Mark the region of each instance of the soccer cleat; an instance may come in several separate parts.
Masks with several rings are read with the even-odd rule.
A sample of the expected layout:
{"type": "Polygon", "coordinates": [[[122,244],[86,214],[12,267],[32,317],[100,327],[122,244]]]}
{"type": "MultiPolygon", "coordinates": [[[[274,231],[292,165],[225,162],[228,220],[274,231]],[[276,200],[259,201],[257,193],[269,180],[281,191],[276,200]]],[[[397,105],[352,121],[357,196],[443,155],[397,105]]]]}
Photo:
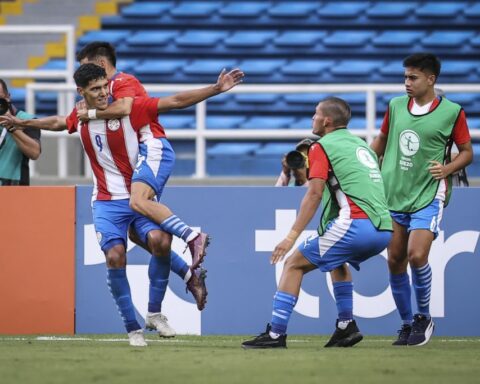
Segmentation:
{"type": "Polygon", "coordinates": [[[175,330],[168,324],[168,320],[166,316],[160,313],[154,313],[148,312],[146,317],[145,324],[145,328],[149,330],[156,330],[160,337],[166,337],[164,338],[174,337],[176,334],[175,330]]]}
{"type": "Polygon", "coordinates": [[[392,345],[397,346],[406,346],[408,343],[408,339],[410,335],[412,330],[412,326],[408,324],[403,324],[401,329],[396,332],[398,332],[398,336],[397,340],[392,343],[392,345]]]}
{"type": "Polygon", "coordinates": [[[253,339],[246,341],[242,343],[242,348],[247,349],[258,349],[279,348],[287,348],[286,341],[287,335],[280,335],[277,339],[273,339],[269,334],[271,328],[270,324],[267,324],[266,331],[260,334],[253,339]]]}
{"type": "Polygon", "coordinates": [[[191,270],[192,274],[191,278],[189,280],[186,285],[186,290],[191,292],[196,301],[198,310],[203,310],[207,301],[206,299],[208,294],[207,289],[205,284],[206,274],[207,270],[201,267],[194,270],[191,270]]]}
{"type": "Polygon", "coordinates": [[[337,318],[336,325],[336,329],[330,339],[323,347],[351,347],[359,342],[363,339],[363,335],[360,332],[356,324],[355,320],[350,321],[345,329],[340,329],[338,326],[339,321],[337,318]]]}
{"type": "Polygon", "coordinates": [[[143,331],[142,329],[137,329],[139,330],[132,331],[128,333],[129,342],[130,346],[137,347],[146,347],[147,345],[146,340],[145,342],[143,331]]]}
{"type": "Polygon", "coordinates": [[[431,337],[433,333],[434,329],[434,324],[432,318],[428,318],[424,315],[420,314],[416,314],[413,319],[412,330],[408,338],[408,346],[421,346],[427,344],[431,337]]]}
{"type": "Polygon", "coordinates": [[[196,269],[202,263],[204,258],[206,254],[206,249],[210,242],[210,236],[204,233],[200,233],[199,235],[192,240],[188,242],[187,246],[191,252],[192,258],[192,269],[196,269]]]}

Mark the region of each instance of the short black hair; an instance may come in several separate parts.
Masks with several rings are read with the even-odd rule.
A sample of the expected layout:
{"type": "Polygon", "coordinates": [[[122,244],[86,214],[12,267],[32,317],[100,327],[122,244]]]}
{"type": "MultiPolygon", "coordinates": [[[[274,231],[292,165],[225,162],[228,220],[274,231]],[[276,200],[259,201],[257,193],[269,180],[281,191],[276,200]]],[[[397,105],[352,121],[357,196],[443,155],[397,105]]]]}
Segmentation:
{"type": "Polygon", "coordinates": [[[0,79],[0,84],[3,89],[5,93],[6,94],[8,95],[9,93],[8,88],[6,82],[2,79],[0,79]]]}
{"type": "Polygon", "coordinates": [[[324,115],[332,118],[332,122],[335,127],[346,127],[351,119],[351,109],[348,103],[344,100],[340,98],[336,97],[327,97],[321,101],[321,109],[324,115]]]}
{"type": "Polygon", "coordinates": [[[441,63],[437,56],[431,53],[417,53],[410,55],[404,59],[403,63],[403,67],[411,67],[416,68],[424,72],[429,72],[434,75],[437,79],[440,74],[441,67],[441,63]]]}
{"type": "Polygon", "coordinates": [[[107,77],[105,69],[97,65],[92,63],[90,63],[81,65],[75,72],[74,75],[74,79],[77,86],[83,88],[87,86],[90,82],[107,77]]]}
{"type": "Polygon", "coordinates": [[[88,44],[77,53],[77,61],[81,62],[80,61],[86,58],[90,61],[90,60],[94,60],[100,57],[104,57],[111,63],[113,67],[116,67],[116,54],[115,49],[111,43],[103,41],[96,41],[88,44]]]}

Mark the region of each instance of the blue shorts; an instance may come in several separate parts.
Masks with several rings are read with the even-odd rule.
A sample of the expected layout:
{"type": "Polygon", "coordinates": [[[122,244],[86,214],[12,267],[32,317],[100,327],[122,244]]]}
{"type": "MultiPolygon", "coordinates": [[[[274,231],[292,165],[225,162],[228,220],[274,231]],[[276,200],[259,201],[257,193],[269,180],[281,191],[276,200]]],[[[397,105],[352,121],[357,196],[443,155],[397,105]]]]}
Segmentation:
{"type": "Polygon", "coordinates": [[[117,244],[123,244],[126,249],[127,244],[128,230],[129,226],[133,225],[138,235],[145,241],[148,233],[153,230],[161,230],[160,226],[141,215],[135,212],[130,208],[128,199],[121,200],[101,201],[94,201],[92,209],[94,226],[100,246],[104,253],[117,244]]]}
{"type": "Polygon", "coordinates": [[[305,240],[306,241],[297,248],[307,260],[324,272],[329,272],[339,267],[345,263],[349,263],[353,267],[358,270],[360,269],[359,264],[369,258],[378,254],[384,250],[388,245],[392,236],[392,231],[381,231],[375,228],[369,219],[343,219],[337,218],[330,223],[322,236],[314,235],[305,240]]]}
{"type": "Polygon", "coordinates": [[[154,190],[158,200],[160,199],[164,188],[173,170],[175,159],[175,154],[169,142],[166,138],[156,138],[145,141],[147,142],[139,144],[139,152],[138,161],[132,177],[132,182],[142,182],[148,185],[154,190]]]}
{"type": "Polygon", "coordinates": [[[438,236],[439,226],[443,216],[443,200],[435,199],[430,205],[414,213],[403,213],[391,211],[390,214],[394,221],[403,226],[406,227],[408,232],[413,230],[424,229],[431,231],[434,235],[435,239],[438,236]]]}

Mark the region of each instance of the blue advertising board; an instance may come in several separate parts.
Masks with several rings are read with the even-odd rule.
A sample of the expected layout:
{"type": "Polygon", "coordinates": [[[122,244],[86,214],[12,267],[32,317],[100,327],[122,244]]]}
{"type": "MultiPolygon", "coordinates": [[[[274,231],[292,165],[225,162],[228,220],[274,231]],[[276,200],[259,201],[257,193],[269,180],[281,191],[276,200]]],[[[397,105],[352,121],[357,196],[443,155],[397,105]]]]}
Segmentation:
{"type": "MultiPolygon", "coordinates": [[[[162,198],[163,202],[188,224],[211,235],[212,239],[204,265],[207,270],[208,304],[202,312],[198,311],[192,297],[185,292],[185,282],[172,273],[162,310],[178,334],[256,334],[270,321],[272,300],[283,265],[272,266],[269,262],[270,255],[275,246],[289,231],[304,193],[304,188],[246,187],[167,187],[162,198]]],[[[431,312],[436,324],[436,335],[479,336],[480,306],[475,286],[480,265],[480,250],[478,246],[480,226],[480,189],[476,188],[455,189],[449,206],[445,209],[440,234],[433,244],[429,258],[433,273],[431,303],[431,312]]],[[[121,320],[106,284],[106,270],[104,257],[98,245],[92,222],[90,205],[91,187],[77,187],[76,270],[76,333],[109,333],[124,332],[121,320]]],[[[354,314],[363,334],[392,335],[399,328],[400,319],[395,307],[388,282],[388,272],[385,250],[381,255],[374,257],[362,264],[359,272],[353,271],[354,287],[354,314]]],[[[298,302],[290,321],[288,332],[292,334],[330,334],[335,326],[336,310],[330,276],[319,271],[311,271],[304,279],[298,302]]],[[[127,273],[138,318],[142,322],[147,310],[148,292],[148,253],[129,243],[127,273]]],[[[190,253],[182,254],[186,244],[175,238],[171,248],[190,263],[190,253]]],[[[301,237],[299,242],[315,232],[319,217],[318,213],[301,237]]]]}

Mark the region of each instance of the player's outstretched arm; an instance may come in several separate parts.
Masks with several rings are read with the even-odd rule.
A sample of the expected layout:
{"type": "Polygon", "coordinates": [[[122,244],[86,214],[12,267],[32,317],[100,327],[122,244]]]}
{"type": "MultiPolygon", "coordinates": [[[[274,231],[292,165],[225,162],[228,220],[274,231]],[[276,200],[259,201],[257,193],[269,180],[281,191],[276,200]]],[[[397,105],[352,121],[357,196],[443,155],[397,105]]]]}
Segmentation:
{"type": "Polygon", "coordinates": [[[10,114],[6,114],[1,116],[0,117],[0,124],[5,126],[8,129],[22,129],[29,128],[45,130],[56,131],[61,131],[67,129],[66,116],[53,116],[45,117],[37,119],[29,119],[23,120],[16,117],[10,114]]]}
{"type": "Polygon", "coordinates": [[[314,178],[310,180],[308,189],[301,203],[299,212],[291,230],[284,240],[283,240],[275,247],[270,260],[272,265],[283,259],[293,246],[300,235],[304,230],[315,214],[320,204],[325,186],[325,180],[318,178],[314,178]]]}
{"type": "Polygon", "coordinates": [[[216,83],[216,84],[206,87],[183,92],[167,97],[159,99],[157,107],[158,113],[166,112],[175,109],[182,109],[191,106],[218,94],[225,92],[242,82],[244,74],[240,69],[234,69],[228,72],[224,69],[220,74],[216,83]]]}

